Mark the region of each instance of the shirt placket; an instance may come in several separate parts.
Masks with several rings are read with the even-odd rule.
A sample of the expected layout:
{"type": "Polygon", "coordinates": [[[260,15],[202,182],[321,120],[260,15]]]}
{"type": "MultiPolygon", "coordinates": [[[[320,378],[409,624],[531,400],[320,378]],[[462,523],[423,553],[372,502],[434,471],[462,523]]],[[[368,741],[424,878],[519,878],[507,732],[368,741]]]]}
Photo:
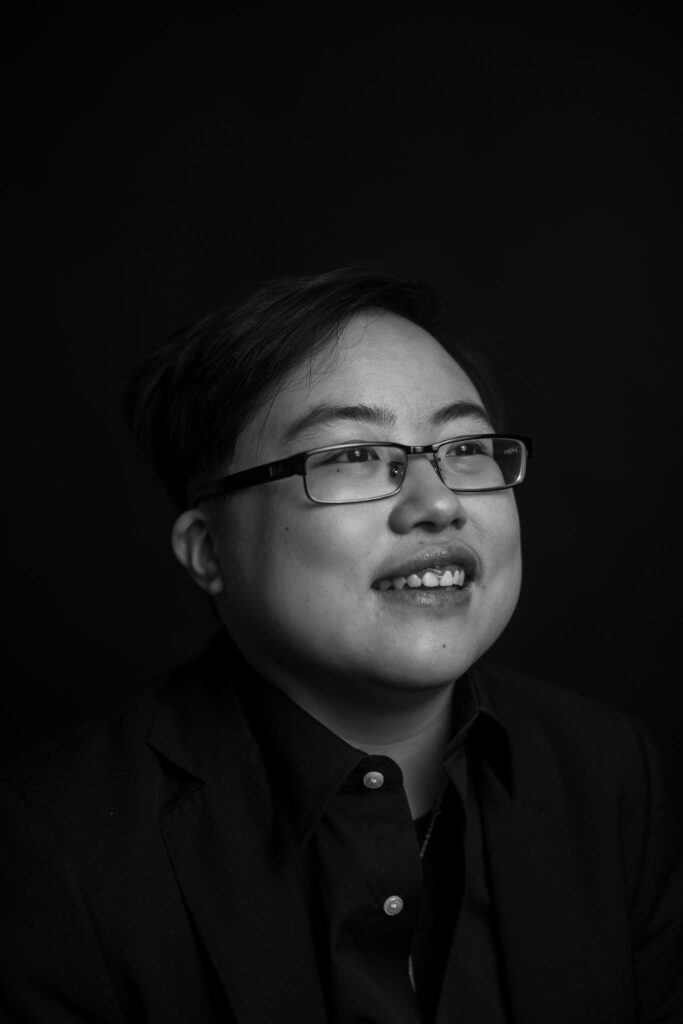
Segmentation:
{"type": "Polygon", "coordinates": [[[422,872],[415,832],[398,765],[388,757],[366,756],[337,790],[316,830],[315,842],[324,911],[328,926],[333,1020],[363,1019],[381,1022],[399,1020],[417,1024],[420,1018],[407,967],[419,916],[422,872]]]}

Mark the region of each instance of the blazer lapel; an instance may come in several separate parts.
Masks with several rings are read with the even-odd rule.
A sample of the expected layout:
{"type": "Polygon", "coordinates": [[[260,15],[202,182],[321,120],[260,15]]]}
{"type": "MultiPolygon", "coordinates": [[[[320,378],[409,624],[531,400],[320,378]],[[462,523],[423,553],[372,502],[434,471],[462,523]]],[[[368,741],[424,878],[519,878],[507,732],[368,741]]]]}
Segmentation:
{"type": "Polygon", "coordinates": [[[488,863],[492,899],[502,944],[503,968],[515,1021],[531,1024],[570,1024],[587,1018],[585,983],[586,973],[583,960],[580,904],[558,815],[553,815],[554,766],[549,758],[540,758],[533,781],[528,772],[529,762],[515,768],[520,790],[532,799],[528,802],[512,799],[490,765],[480,764],[479,787],[485,855],[488,863]]]}
{"type": "MultiPolygon", "coordinates": [[[[149,743],[175,765],[160,821],[161,832],[186,905],[212,961],[239,1024],[257,1024],[326,1019],[310,930],[295,879],[277,854],[273,839],[273,820],[271,794],[260,756],[236,697],[224,678],[208,699],[206,686],[196,685],[186,703],[178,703],[172,693],[159,713],[149,743]]],[[[186,701],[187,686],[178,689],[186,701]]]]}

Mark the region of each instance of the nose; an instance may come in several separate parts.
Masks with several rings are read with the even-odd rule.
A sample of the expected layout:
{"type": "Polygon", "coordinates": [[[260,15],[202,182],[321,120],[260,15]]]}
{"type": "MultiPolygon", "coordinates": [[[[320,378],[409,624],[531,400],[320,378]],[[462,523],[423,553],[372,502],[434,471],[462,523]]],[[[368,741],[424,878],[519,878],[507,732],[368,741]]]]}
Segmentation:
{"type": "Polygon", "coordinates": [[[397,533],[404,533],[419,526],[436,533],[450,525],[461,526],[467,521],[468,515],[459,495],[452,491],[443,483],[435,469],[433,456],[425,455],[410,455],[403,485],[395,500],[390,516],[390,524],[397,533]]]}

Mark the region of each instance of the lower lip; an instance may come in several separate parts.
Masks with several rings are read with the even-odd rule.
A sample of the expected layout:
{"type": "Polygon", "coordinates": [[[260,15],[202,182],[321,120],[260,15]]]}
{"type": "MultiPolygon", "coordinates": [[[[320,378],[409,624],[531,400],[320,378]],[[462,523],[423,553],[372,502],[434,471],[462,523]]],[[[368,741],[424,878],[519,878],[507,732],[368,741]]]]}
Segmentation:
{"type": "Polygon", "coordinates": [[[463,587],[410,588],[407,586],[399,590],[394,589],[380,590],[375,591],[380,599],[398,607],[414,609],[453,609],[468,604],[471,598],[471,583],[469,582],[463,587]]]}

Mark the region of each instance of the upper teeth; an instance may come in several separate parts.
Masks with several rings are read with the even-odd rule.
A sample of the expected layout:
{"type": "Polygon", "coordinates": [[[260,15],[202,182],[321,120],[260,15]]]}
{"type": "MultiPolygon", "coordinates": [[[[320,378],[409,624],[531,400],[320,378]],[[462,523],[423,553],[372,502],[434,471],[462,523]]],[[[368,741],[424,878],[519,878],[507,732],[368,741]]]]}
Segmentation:
{"type": "Polygon", "coordinates": [[[406,585],[410,588],[426,587],[430,588],[439,587],[456,586],[463,587],[465,582],[465,570],[454,565],[444,569],[436,568],[429,568],[419,573],[412,573],[406,577],[401,576],[391,579],[382,579],[377,584],[378,589],[382,590],[395,589],[403,589],[406,585]]]}

